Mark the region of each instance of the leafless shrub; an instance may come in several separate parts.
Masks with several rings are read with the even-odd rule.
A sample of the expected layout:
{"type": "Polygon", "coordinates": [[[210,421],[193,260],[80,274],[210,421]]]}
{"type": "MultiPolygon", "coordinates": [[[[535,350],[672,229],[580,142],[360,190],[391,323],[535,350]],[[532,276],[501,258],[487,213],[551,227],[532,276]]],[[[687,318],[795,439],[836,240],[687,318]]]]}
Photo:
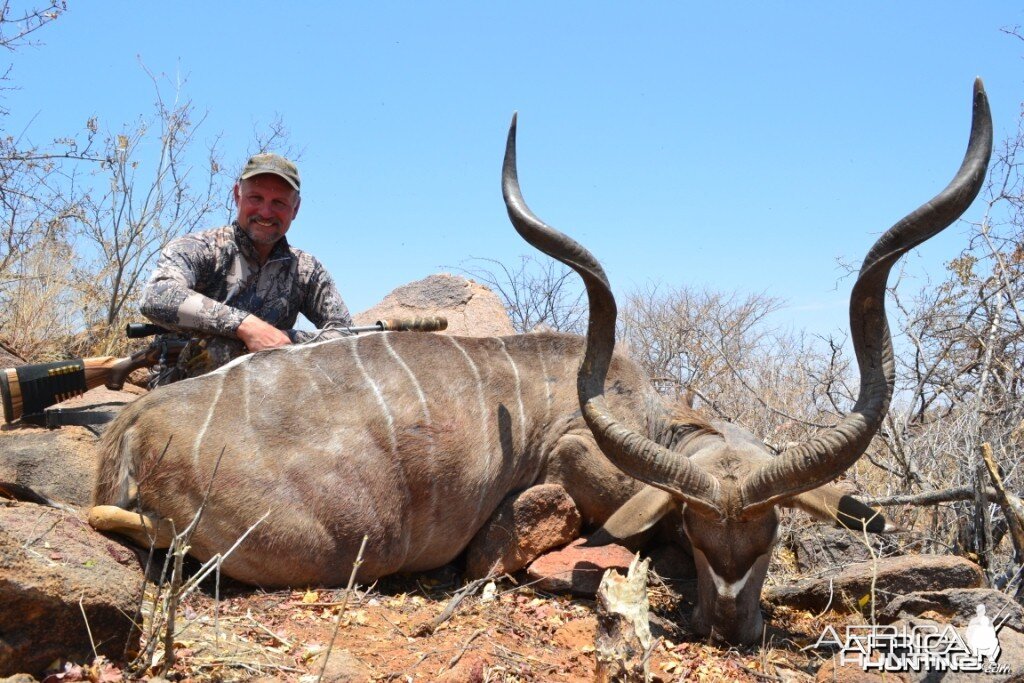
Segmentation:
{"type": "Polygon", "coordinates": [[[58,18],[66,9],[66,3],[62,0],[52,0],[36,7],[29,7],[20,9],[12,8],[9,0],[3,0],[0,4],[0,46],[11,51],[23,46],[28,42],[29,36],[50,22],[58,18]]]}
{"type": "Polygon", "coordinates": [[[515,267],[491,258],[474,258],[456,269],[490,287],[502,299],[516,333],[526,333],[539,328],[547,328],[556,331],[582,334],[586,318],[586,312],[582,289],[575,274],[566,267],[550,259],[523,255],[515,267]]]}
{"type": "MultiPolygon", "coordinates": [[[[140,291],[160,251],[174,236],[205,227],[230,204],[230,181],[233,176],[220,160],[218,135],[205,142],[198,137],[206,116],[185,94],[184,81],[144,70],[154,85],[155,101],[151,112],[123,125],[107,126],[94,117],[75,135],[59,137],[46,147],[30,143],[24,132],[14,135],[0,127],[0,339],[32,362],[71,356],[121,354],[127,350],[122,323],[136,315],[140,291]]],[[[15,12],[6,1],[0,1],[0,46],[13,50],[26,44],[34,33],[64,12],[64,3],[55,1],[15,12]]],[[[288,131],[279,117],[253,134],[258,150],[288,150],[288,131]]],[[[0,77],[0,89],[9,82],[10,70],[0,77]]],[[[8,121],[7,110],[0,109],[0,126],[8,121]]]]}
{"type": "Polygon", "coordinates": [[[150,74],[156,96],[153,114],[103,135],[103,156],[81,201],[82,213],[76,241],[80,262],[70,285],[76,292],[83,322],[88,329],[97,326],[110,332],[97,340],[95,351],[106,353],[123,350],[122,323],[136,314],[139,294],[160,250],[175,236],[203,227],[227,191],[216,142],[199,153],[197,134],[206,116],[182,95],[181,84],[173,83],[170,93],[165,93],[166,79],[150,74]]]}

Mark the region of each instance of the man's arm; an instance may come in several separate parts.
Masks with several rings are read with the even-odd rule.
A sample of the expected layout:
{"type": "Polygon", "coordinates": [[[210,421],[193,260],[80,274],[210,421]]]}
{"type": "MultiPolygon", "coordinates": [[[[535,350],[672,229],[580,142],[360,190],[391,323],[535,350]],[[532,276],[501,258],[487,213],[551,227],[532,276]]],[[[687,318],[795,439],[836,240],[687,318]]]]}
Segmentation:
{"type": "Polygon", "coordinates": [[[326,269],[316,258],[304,253],[300,262],[300,270],[308,272],[308,276],[301,313],[318,329],[314,332],[296,330],[291,332],[293,341],[302,342],[314,339],[331,339],[347,335],[335,328],[351,327],[353,323],[349,310],[340,295],[332,278],[326,269]]]}
{"type": "Polygon", "coordinates": [[[187,235],[168,244],[161,253],[155,271],[144,289],[140,309],[141,313],[154,322],[171,328],[235,338],[239,327],[249,316],[259,320],[246,311],[229,306],[196,291],[198,284],[213,277],[217,265],[218,251],[214,243],[194,235],[187,235]]]}
{"type": "Polygon", "coordinates": [[[252,352],[285,346],[293,343],[291,337],[285,332],[273,326],[254,315],[250,314],[240,323],[236,330],[237,337],[244,342],[248,350],[252,352]]]}

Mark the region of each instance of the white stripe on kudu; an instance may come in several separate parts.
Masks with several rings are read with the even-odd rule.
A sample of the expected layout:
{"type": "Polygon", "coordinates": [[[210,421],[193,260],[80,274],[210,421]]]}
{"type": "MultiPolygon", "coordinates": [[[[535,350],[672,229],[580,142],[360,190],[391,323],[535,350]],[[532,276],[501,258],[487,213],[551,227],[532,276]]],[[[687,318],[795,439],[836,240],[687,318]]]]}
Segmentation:
{"type": "MultiPolygon", "coordinates": [[[[353,358],[359,371],[367,384],[371,389],[386,419],[388,427],[392,461],[396,471],[401,472],[403,479],[398,488],[404,495],[407,505],[411,495],[404,471],[398,458],[398,442],[394,416],[380,387],[366,370],[359,353],[359,345],[362,340],[369,339],[369,337],[355,337],[350,346],[353,358]]],[[[409,533],[404,533],[404,548],[403,555],[408,555],[409,546],[411,541],[409,533]]]]}
{"type": "MultiPolygon", "coordinates": [[[[433,546],[434,532],[442,526],[437,523],[444,513],[444,502],[437,490],[440,476],[435,476],[432,471],[430,478],[430,522],[424,526],[427,530],[426,537],[427,541],[421,547],[421,551],[408,559],[412,560],[417,558],[433,546]]],[[[382,342],[389,354],[404,371],[414,388],[424,415],[425,425],[432,426],[432,419],[426,397],[418,380],[412,370],[393,347],[390,341],[391,332],[385,332],[381,334],[382,342]]],[[[427,448],[428,462],[433,463],[436,455],[436,445],[432,434],[427,448]]]]}
{"type": "MultiPolygon", "coordinates": [[[[481,445],[484,450],[485,460],[484,466],[485,472],[489,474],[491,470],[491,444],[489,438],[488,415],[481,376],[478,368],[467,352],[458,342],[455,337],[445,336],[462,354],[470,368],[476,382],[480,414],[481,438],[481,445]]],[[[479,516],[488,493],[487,489],[483,489],[477,502],[475,515],[479,516]]]]}
{"type": "Polygon", "coordinates": [[[201,442],[210,424],[224,386],[225,376],[221,375],[204,423],[197,433],[193,446],[193,450],[192,459],[194,464],[198,466],[201,442]]]}
{"type": "Polygon", "coordinates": [[[380,388],[366,370],[359,353],[358,346],[358,340],[354,343],[350,344],[350,349],[354,360],[358,369],[367,385],[371,388],[385,418],[389,432],[389,439],[392,455],[397,454],[397,436],[395,430],[395,424],[394,417],[380,388]]]}
{"type": "Polygon", "coordinates": [[[491,457],[489,445],[488,414],[486,406],[482,380],[479,370],[475,363],[463,347],[458,342],[455,337],[449,336],[445,336],[460,352],[465,359],[470,368],[476,382],[477,391],[480,415],[480,422],[482,433],[482,443],[485,447],[486,451],[486,467],[489,472],[490,464],[491,457]]]}
{"type": "MultiPolygon", "coordinates": [[[[415,390],[425,417],[427,425],[430,426],[431,422],[431,418],[429,409],[424,392],[414,373],[392,346],[390,342],[390,338],[391,332],[386,332],[381,334],[385,348],[392,357],[399,365],[407,375],[415,390]]],[[[433,442],[431,442],[431,450],[433,447],[433,442]]]]}
{"type": "Polygon", "coordinates": [[[522,395],[522,390],[520,374],[517,366],[508,351],[503,340],[498,337],[498,342],[512,369],[515,380],[515,386],[519,415],[520,447],[525,446],[526,440],[525,410],[522,395]]]}

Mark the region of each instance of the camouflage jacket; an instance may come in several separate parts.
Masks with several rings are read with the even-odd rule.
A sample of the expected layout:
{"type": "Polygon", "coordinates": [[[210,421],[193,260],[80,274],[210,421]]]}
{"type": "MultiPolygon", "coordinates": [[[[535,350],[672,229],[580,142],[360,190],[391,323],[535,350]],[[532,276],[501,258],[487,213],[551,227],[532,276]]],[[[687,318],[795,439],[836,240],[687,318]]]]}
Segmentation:
{"type": "Polygon", "coordinates": [[[336,337],[345,334],[330,328],[351,326],[353,321],[328,272],[314,256],[290,246],[284,237],[275,245],[267,261],[261,266],[252,241],[237,224],[186,235],[169,243],[162,252],[154,272],[143,292],[141,312],[156,323],[174,329],[235,339],[237,327],[250,313],[286,332],[294,343],[336,337]],[[299,312],[322,332],[293,330],[299,312]]]}

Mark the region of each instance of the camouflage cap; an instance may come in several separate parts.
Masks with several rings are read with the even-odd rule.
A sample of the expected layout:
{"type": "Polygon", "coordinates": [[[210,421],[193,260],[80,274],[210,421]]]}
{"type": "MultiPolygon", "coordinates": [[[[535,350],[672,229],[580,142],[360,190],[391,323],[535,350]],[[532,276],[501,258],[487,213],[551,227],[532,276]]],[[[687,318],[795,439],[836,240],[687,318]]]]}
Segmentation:
{"type": "Polygon", "coordinates": [[[238,179],[243,180],[262,174],[274,174],[286,180],[296,191],[300,191],[300,179],[298,170],[295,164],[280,155],[269,153],[263,153],[250,157],[238,179]]]}

